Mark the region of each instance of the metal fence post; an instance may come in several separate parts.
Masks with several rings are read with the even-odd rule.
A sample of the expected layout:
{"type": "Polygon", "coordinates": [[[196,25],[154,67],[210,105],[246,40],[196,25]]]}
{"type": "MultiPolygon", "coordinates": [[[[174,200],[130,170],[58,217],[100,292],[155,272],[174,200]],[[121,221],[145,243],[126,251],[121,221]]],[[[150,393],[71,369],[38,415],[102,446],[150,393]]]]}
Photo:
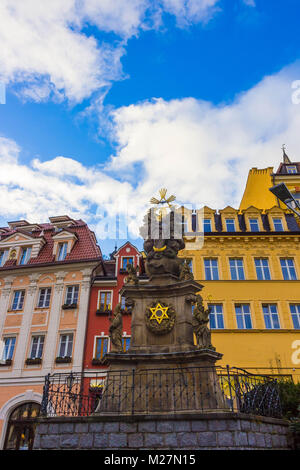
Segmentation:
{"type": "Polygon", "coordinates": [[[45,376],[45,380],[43,388],[43,394],[41,406],[41,413],[44,417],[45,416],[47,415],[47,411],[49,398],[49,391],[50,377],[50,373],[49,373],[45,376]]]}
{"type": "Polygon", "coordinates": [[[133,367],[132,372],[132,388],[131,386],[132,390],[132,414],[134,414],[134,408],[135,392],[135,370],[133,367]]]}
{"type": "Polygon", "coordinates": [[[230,369],[229,365],[226,365],[228,381],[229,390],[231,406],[231,410],[234,411],[233,399],[232,390],[230,374],[230,369]]]}

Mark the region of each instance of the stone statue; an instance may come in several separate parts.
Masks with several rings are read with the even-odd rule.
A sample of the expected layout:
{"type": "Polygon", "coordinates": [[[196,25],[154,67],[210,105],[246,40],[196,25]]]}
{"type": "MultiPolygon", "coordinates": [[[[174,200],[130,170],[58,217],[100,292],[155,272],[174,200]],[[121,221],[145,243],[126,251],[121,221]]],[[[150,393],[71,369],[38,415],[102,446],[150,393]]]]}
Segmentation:
{"type": "Polygon", "coordinates": [[[111,351],[114,352],[122,352],[122,341],[123,325],[123,321],[121,308],[121,304],[119,303],[116,307],[114,311],[113,317],[111,320],[111,324],[109,328],[109,332],[111,343],[111,351]]]}
{"type": "Polygon", "coordinates": [[[211,343],[211,333],[207,325],[209,321],[209,316],[211,309],[209,308],[205,310],[203,303],[202,297],[200,295],[196,295],[197,298],[194,304],[195,305],[193,313],[193,328],[197,339],[197,343],[200,349],[208,349],[215,350],[211,343]]]}
{"type": "Polygon", "coordinates": [[[180,271],[182,260],[177,255],[179,250],[183,249],[186,245],[182,239],[171,239],[156,239],[158,240],[148,239],[144,241],[144,249],[146,254],[145,267],[147,275],[150,276],[157,274],[172,274],[178,277],[180,276],[180,271]]]}
{"type": "Polygon", "coordinates": [[[180,268],[180,280],[183,281],[189,280],[193,280],[194,278],[187,260],[185,259],[180,268]]]}
{"type": "Polygon", "coordinates": [[[136,269],[132,264],[128,264],[127,269],[128,276],[125,278],[124,282],[129,285],[137,285],[139,281],[137,274],[139,268],[137,265],[136,269]]]}

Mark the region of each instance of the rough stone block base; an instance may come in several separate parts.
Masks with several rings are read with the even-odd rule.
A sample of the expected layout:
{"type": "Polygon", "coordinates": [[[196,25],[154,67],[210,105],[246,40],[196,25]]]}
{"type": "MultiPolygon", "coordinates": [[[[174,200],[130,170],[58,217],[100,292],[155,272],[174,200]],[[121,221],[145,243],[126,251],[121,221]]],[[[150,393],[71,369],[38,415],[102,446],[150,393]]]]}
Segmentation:
{"type": "Polygon", "coordinates": [[[101,449],[105,450],[126,449],[192,450],[243,449],[276,450],[291,449],[288,434],[288,423],[283,420],[246,415],[239,413],[207,413],[198,415],[130,416],[97,416],[68,418],[64,417],[48,418],[39,418],[35,436],[34,449],[101,449]]]}

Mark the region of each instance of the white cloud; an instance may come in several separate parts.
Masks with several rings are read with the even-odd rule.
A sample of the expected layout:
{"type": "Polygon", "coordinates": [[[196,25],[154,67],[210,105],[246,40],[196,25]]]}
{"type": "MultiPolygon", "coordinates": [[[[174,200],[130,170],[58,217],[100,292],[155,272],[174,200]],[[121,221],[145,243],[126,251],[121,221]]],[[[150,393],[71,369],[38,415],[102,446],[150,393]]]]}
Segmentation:
{"type": "MultiPolygon", "coordinates": [[[[21,150],[16,143],[3,137],[0,140],[0,214],[7,219],[26,218],[31,221],[44,221],[48,216],[66,213],[74,217],[80,217],[96,227],[98,220],[96,211],[106,209],[112,214],[129,211],[131,230],[136,230],[140,219],[151,196],[155,195],[160,187],[167,187],[170,193],[174,193],[179,201],[193,204],[199,207],[205,204],[219,210],[229,204],[238,207],[249,169],[255,167],[278,166],[281,159],[281,145],[285,143],[292,160],[299,160],[298,150],[300,146],[300,105],[292,104],[292,83],[300,74],[300,63],[285,69],[276,75],[267,77],[252,89],[240,95],[230,104],[215,106],[210,103],[190,98],[168,101],[158,99],[120,108],[112,112],[113,137],[119,149],[104,168],[88,167],[73,159],[60,156],[44,162],[35,159],[28,165],[21,164],[18,158],[21,150]]],[[[101,230],[95,227],[99,236],[101,230]]]]}
{"type": "Polygon", "coordinates": [[[37,101],[44,101],[52,97],[57,100],[67,99],[74,102],[80,102],[96,93],[103,94],[113,81],[121,79],[123,75],[120,59],[125,52],[126,41],[141,30],[147,28],[155,28],[161,25],[163,10],[176,16],[178,24],[204,21],[214,11],[214,7],[218,0],[132,0],[128,1],[122,0],[55,0],[48,1],[33,0],[0,0],[0,42],[1,46],[0,67],[0,79],[6,83],[18,85],[17,93],[20,97],[37,101]],[[116,33],[117,37],[115,41],[100,42],[94,36],[88,35],[85,29],[86,25],[95,25],[100,31],[116,33]]]}

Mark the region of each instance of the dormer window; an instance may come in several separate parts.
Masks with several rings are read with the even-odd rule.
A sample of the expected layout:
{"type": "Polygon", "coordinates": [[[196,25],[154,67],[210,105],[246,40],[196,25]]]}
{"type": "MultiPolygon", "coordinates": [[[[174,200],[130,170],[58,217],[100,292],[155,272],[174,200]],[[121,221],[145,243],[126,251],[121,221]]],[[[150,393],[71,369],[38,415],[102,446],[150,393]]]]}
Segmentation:
{"type": "Polygon", "coordinates": [[[283,228],[282,219],[280,218],[273,218],[273,220],[274,230],[278,232],[284,230],[283,228]]]}
{"type": "Polygon", "coordinates": [[[211,220],[210,218],[208,219],[203,219],[203,231],[204,233],[211,232],[212,232],[212,227],[211,220]]]}
{"type": "Polygon", "coordinates": [[[233,232],[237,231],[235,229],[235,220],[230,218],[231,219],[226,219],[226,226],[227,232],[233,232]]]}
{"type": "Polygon", "coordinates": [[[27,248],[22,248],[20,260],[19,264],[22,265],[23,265],[27,264],[30,258],[31,254],[31,247],[25,247],[27,248]]]}
{"type": "Polygon", "coordinates": [[[123,257],[122,262],[122,269],[127,269],[127,268],[129,264],[133,265],[133,257],[123,257]]]}
{"type": "Polygon", "coordinates": [[[8,255],[8,250],[4,250],[0,251],[0,267],[2,267],[5,263],[7,259],[8,255]]]}
{"type": "Polygon", "coordinates": [[[66,242],[62,242],[64,243],[59,243],[58,248],[58,256],[57,260],[59,261],[63,261],[66,258],[67,252],[68,243],[66,242]]]}
{"type": "Polygon", "coordinates": [[[298,173],[297,168],[297,166],[295,165],[290,165],[286,167],[286,169],[288,174],[293,174],[298,173]]]}
{"type": "Polygon", "coordinates": [[[257,232],[261,231],[259,229],[259,222],[257,218],[249,218],[249,223],[251,232],[257,232]]]}

